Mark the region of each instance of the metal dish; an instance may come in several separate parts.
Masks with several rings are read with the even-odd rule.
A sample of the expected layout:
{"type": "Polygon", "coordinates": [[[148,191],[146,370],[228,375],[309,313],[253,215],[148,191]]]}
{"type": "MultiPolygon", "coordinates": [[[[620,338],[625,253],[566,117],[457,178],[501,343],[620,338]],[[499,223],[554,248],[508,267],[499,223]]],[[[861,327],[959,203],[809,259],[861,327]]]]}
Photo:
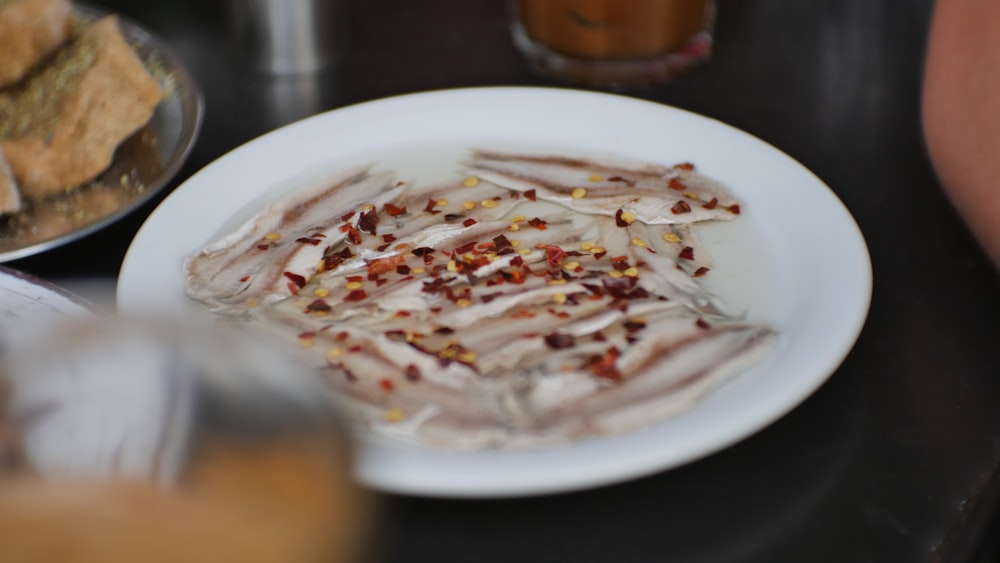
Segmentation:
{"type": "MultiPolygon", "coordinates": [[[[65,194],[27,202],[24,209],[15,214],[0,218],[0,263],[39,253],[83,237],[104,227],[123,217],[147,201],[166,186],[177,173],[186,159],[199,133],[204,111],[203,97],[196,83],[166,43],[138,24],[119,15],[119,22],[123,34],[166,93],[147,124],[120,145],[109,168],[92,181],[65,194]]],[[[77,13],[82,20],[95,19],[108,13],[99,9],[77,5],[77,13]]]]}

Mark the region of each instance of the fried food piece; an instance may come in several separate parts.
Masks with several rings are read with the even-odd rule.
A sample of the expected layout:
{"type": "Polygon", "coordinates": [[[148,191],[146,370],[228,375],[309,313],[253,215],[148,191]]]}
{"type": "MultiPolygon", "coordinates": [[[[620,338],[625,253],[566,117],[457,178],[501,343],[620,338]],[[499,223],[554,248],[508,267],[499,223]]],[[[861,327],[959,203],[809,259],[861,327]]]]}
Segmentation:
{"type": "Polygon", "coordinates": [[[68,39],[72,30],[73,10],[69,0],[0,0],[0,53],[4,53],[0,60],[0,87],[6,87],[18,81],[43,58],[53,52],[68,39]]]}
{"type": "Polygon", "coordinates": [[[115,16],[106,16],[85,28],[80,35],[55,55],[53,60],[37,73],[15,88],[0,93],[0,148],[6,156],[24,198],[44,197],[82,184],[92,179],[109,166],[119,144],[149,121],[164,93],[122,36],[115,16]]]}
{"type": "Polygon", "coordinates": [[[12,213],[21,209],[21,199],[19,190],[11,169],[1,149],[0,152],[0,214],[12,213]]]}

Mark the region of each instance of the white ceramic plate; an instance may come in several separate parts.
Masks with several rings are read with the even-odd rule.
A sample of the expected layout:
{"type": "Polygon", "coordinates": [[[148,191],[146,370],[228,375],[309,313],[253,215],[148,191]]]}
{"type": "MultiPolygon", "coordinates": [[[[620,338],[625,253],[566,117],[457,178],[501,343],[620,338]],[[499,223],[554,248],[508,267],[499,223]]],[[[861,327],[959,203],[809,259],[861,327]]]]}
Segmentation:
{"type": "Polygon", "coordinates": [[[366,484],[386,491],[437,496],[490,497],[550,493],[606,484],[653,473],[700,458],[740,440],[776,420],[806,398],[835,371],[858,337],[868,312],[872,282],[870,260],[863,237],[849,212],[827,186],[797,162],[759,139],[714,120],[663,105],[615,95],[547,88],[483,88],[432,92],[390,98],[339,109],[279,129],[232,151],[190,178],[159,206],[139,231],[125,258],[117,291],[118,307],[125,313],[192,311],[183,293],[182,260],[278,195],[347,165],[373,161],[399,172],[403,179],[425,182],[457,176],[457,161],[471,148],[539,150],[588,156],[612,155],[667,164],[690,161],[703,173],[727,183],[744,203],[739,220],[702,227],[700,233],[717,261],[711,275],[711,289],[752,320],[770,323],[781,332],[779,344],[766,360],[705,397],[694,409],[640,432],[586,441],[545,451],[450,453],[362,438],[356,475],[366,484]]]}

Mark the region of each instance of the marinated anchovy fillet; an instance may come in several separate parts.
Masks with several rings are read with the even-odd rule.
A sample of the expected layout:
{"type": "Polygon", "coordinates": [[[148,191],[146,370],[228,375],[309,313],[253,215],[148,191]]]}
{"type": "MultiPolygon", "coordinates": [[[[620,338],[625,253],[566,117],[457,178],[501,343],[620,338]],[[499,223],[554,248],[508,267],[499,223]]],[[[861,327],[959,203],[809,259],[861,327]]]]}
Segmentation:
{"type": "Polygon", "coordinates": [[[474,152],[466,165],[467,176],[445,184],[424,186],[395,181],[391,174],[352,170],[330,187],[309,190],[265,209],[238,230],[187,259],[187,294],[222,314],[246,317],[270,327],[327,376],[335,397],[361,425],[393,437],[453,449],[541,446],[639,429],[690,407],[710,389],[757,362],[770,350],[776,335],[772,327],[735,318],[701,283],[713,263],[693,232],[696,221],[734,219],[740,212],[739,204],[722,185],[695,172],[691,164],[622,166],[581,159],[474,152]]]}

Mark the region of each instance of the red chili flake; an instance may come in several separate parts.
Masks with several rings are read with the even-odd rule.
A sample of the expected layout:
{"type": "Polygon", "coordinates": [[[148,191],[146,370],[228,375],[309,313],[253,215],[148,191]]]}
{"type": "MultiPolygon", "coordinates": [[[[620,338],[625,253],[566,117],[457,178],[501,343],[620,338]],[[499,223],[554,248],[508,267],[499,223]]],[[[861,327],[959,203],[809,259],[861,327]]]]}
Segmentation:
{"type": "Polygon", "coordinates": [[[681,258],[689,260],[694,260],[695,256],[693,248],[689,246],[685,246],[680,252],[678,256],[681,258]]]}
{"type": "Polygon", "coordinates": [[[616,175],[609,178],[608,177],[608,181],[613,182],[623,182],[630,187],[635,186],[635,181],[628,179],[616,175]]]}
{"type": "Polygon", "coordinates": [[[591,356],[588,361],[588,366],[590,370],[596,377],[613,381],[618,381],[622,379],[622,376],[616,365],[619,354],[617,348],[612,346],[608,348],[604,356],[596,355],[591,356]]]}
{"type": "Polygon", "coordinates": [[[321,239],[317,238],[304,237],[300,237],[295,241],[304,244],[310,244],[314,246],[319,245],[322,241],[321,239]]]}
{"type": "Polygon", "coordinates": [[[358,283],[363,281],[365,277],[361,276],[348,276],[344,279],[350,283],[358,283]]]}
{"type": "Polygon", "coordinates": [[[446,279],[440,278],[436,278],[429,281],[423,282],[422,291],[428,293],[437,293],[443,290],[444,286],[448,283],[446,279]]]}
{"type": "Polygon", "coordinates": [[[647,324],[646,322],[638,320],[629,320],[622,323],[625,330],[629,332],[636,332],[646,328],[647,324]]]}
{"type": "Polygon", "coordinates": [[[702,277],[707,274],[710,270],[706,267],[699,267],[693,274],[694,277],[702,277]]]}
{"type": "Polygon", "coordinates": [[[362,351],[363,347],[359,345],[355,345],[348,348],[348,352],[351,353],[358,353],[362,351]]]}
{"type": "Polygon", "coordinates": [[[433,314],[438,314],[444,309],[441,307],[433,307],[428,310],[433,314]]]}
{"type": "Polygon", "coordinates": [[[346,225],[341,228],[342,232],[346,232],[348,240],[353,244],[357,245],[361,244],[362,240],[360,232],[357,229],[350,225],[346,225]]]}
{"type": "Polygon", "coordinates": [[[377,224],[379,220],[376,208],[372,207],[367,211],[362,213],[358,221],[358,227],[363,231],[373,235],[375,234],[377,224]]]}
{"type": "Polygon", "coordinates": [[[397,266],[395,271],[401,275],[408,275],[411,273],[411,269],[408,265],[404,264],[400,264],[402,265],[397,266]]]}
{"type": "Polygon", "coordinates": [[[306,279],[302,276],[291,272],[283,272],[283,275],[294,283],[298,288],[303,288],[306,284],[306,279]]]}
{"type": "Polygon", "coordinates": [[[732,204],[726,208],[727,210],[736,215],[738,215],[741,213],[741,209],[739,204],[732,204]]]}
{"type": "Polygon", "coordinates": [[[674,164],[673,168],[683,170],[691,171],[695,168],[693,163],[687,162],[682,163],[674,164]]]}
{"type": "Polygon", "coordinates": [[[519,255],[513,257],[510,261],[510,265],[516,267],[521,266],[525,263],[524,262],[523,256],[519,255]]]}
{"type": "Polygon", "coordinates": [[[504,250],[512,247],[510,241],[503,235],[498,235],[492,239],[498,253],[504,250]]]}
{"type": "Polygon", "coordinates": [[[537,196],[536,191],[535,189],[530,189],[523,193],[527,199],[531,201],[536,201],[537,196]]]}
{"type": "Polygon", "coordinates": [[[554,245],[546,245],[545,249],[546,253],[546,262],[549,267],[558,267],[567,255],[567,254],[561,247],[554,245]]]}
{"type": "Polygon", "coordinates": [[[706,321],[703,318],[699,317],[696,321],[695,323],[698,328],[705,330],[711,328],[711,325],[706,321]]]}
{"type": "Polygon", "coordinates": [[[341,331],[336,334],[334,338],[336,342],[342,342],[346,340],[349,336],[349,333],[345,331],[341,331]]]}
{"type": "Polygon", "coordinates": [[[687,213],[691,211],[691,207],[686,201],[680,200],[674,204],[671,208],[671,212],[674,214],[682,214],[687,213]]]}
{"type": "Polygon", "coordinates": [[[406,212],[406,207],[399,207],[391,203],[385,203],[384,206],[385,211],[392,217],[396,217],[406,212]]]}
{"type": "Polygon", "coordinates": [[[241,277],[239,281],[244,283],[248,281],[249,281],[250,277],[249,275],[247,276],[245,276],[241,277]]]}
{"type": "Polygon", "coordinates": [[[349,302],[355,302],[363,300],[367,298],[367,294],[365,290],[361,289],[353,290],[343,299],[349,302]]]}
{"type": "Polygon", "coordinates": [[[572,348],[575,344],[575,338],[571,335],[563,333],[552,333],[545,336],[544,339],[547,346],[553,349],[563,349],[572,348]]]}
{"type": "Polygon", "coordinates": [[[477,242],[473,241],[459,247],[455,248],[454,252],[458,254],[464,254],[470,252],[475,248],[476,243],[477,242]]]}
{"type": "Polygon", "coordinates": [[[409,364],[405,370],[405,375],[406,379],[412,382],[420,381],[421,377],[421,373],[418,367],[413,364],[409,364]]]}
{"type": "Polygon", "coordinates": [[[328,312],[332,311],[332,307],[328,303],[322,299],[316,299],[305,308],[309,312],[328,312]]]}
{"type": "Polygon", "coordinates": [[[390,243],[394,242],[398,239],[395,235],[391,234],[386,234],[382,236],[384,242],[386,243],[390,243]]]}
{"type": "Polygon", "coordinates": [[[526,274],[522,271],[514,270],[516,271],[500,271],[499,273],[504,280],[511,283],[517,284],[521,284],[525,282],[526,278],[526,274]]]}
{"type": "Polygon", "coordinates": [[[629,223],[624,220],[622,216],[623,216],[623,209],[618,209],[615,214],[616,227],[617,226],[621,228],[625,228],[629,226],[629,223]]]}
{"type": "Polygon", "coordinates": [[[383,252],[384,251],[392,245],[389,244],[382,244],[384,245],[380,245],[375,249],[379,252],[383,252]]]}
{"type": "Polygon", "coordinates": [[[463,226],[468,227],[477,224],[477,220],[470,218],[469,218],[464,221],[463,222],[463,226]]]}
{"type": "Polygon", "coordinates": [[[466,217],[462,214],[449,213],[444,216],[445,221],[453,221],[464,217],[466,217]]]}
{"type": "Polygon", "coordinates": [[[261,245],[257,245],[257,249],[263,251],[269,250],[270,246],[269,244],[259,244],[261,245]]]}
{"type": "Polygon", "coordinates": [[[419,247],[411,251],[414,255],[419,257],[431,254],[435,251],[433,248],[427,247],[419,247]]]}
{"type": "Polygon", "coordinates": [[[598,342],[605,342],[607,341],[607,337],[604,333],[603,331],[595,331],[592,335],[592,340],[598,342]]]}
{"type": "Polygon", "coordinates": [[[344,222],[348,221],[352,218],[353,218],[356,213],[355,211],[351,211],[341,216],[341,221],[345,221],[344,222]]]}
{"type": "Polygon", "coordinates": [[[429,199],[427,204],[423,210],[423,211],[428,212],[432,214],[438,214],[442,211],[435,208],[437,204],[435,200],[429,199]]]}
{"type": "Polygon", "coordinates": [[[704,209],[711,210],[716,208],[718,204],[718,198],[713,197],[710,201],[703,203],[702,206],[704,209]]]}
{"type": "Polygon", "coordinates": [[[675,190],[682,191],[686,190],[687,188],[684,183],[679,180],[679,179],[675,177],[670,179],[668,183],[668,187],[675,190]]]}
{"type": "Polygon", "coordinates": [[[529,225],[539,230],[547,230],[547,222],[537,217],[536,217],[528,221],[529,225]]]}
{"type": "Polygon", "coordinates": [[[388,393],[393,391],[395,387],[394,383],[390,379],[386,378],[379,379],[379,386],[384,392],[388,393]]]}
{"type": "Polygon", "coordinates": [[[367,271],[369,276],[377,275],[397,269],[405,260],[404,256],[400,255],[394,255],[380,258],[374,260],[367,265],[367,271]]]}

